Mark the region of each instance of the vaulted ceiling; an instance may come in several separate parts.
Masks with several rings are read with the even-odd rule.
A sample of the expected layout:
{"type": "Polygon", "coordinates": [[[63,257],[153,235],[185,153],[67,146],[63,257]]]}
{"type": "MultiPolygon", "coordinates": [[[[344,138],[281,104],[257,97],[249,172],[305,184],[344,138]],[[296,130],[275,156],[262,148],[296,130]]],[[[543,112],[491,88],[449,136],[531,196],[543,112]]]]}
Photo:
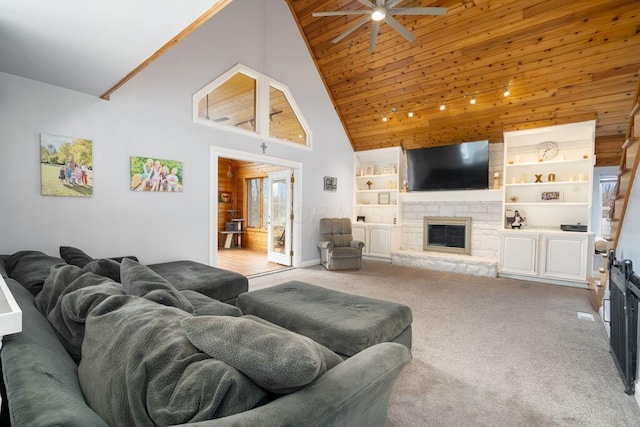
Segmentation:
{"type": "Polygon", "coordinates": [[[372,24],[368,22],[337,43],[331,41],[353,26],[362,16],[313,17],[312,12],[342,10],[366,10],[364,2],[353,0],[287,0],[356,151],[400,145],[406,149],[487,139],[491,142],[500,142],[504,131],[595,119],[598,165],[617,165],[640,68],[640,1],[631,0],[404,0],[395,7],[447,7],[445,16],[395,16],[417,39],[410,43],[386,23],[381,22],[374,52],[368,51],[372,24]],[[510,92],[508,98],[502,94],[507,84],[510,92]],[[471,106],[470,99],[475,96],[477,103],[471,106]]]}
{"type": "MultiPolygon", "coordinates": [[[[365,0],[286,0],[298,24],[355,150],[394,146],[411,148],[487,139],[491,142],[502,141],[502,131],[596,119],[596,152],[598,165],[617,165],[640,68],[640,0],[395,0],[396,7],[447,7],[445,16],[394,16],[417,39],[410,43],[385,22],[381,22],[374,52],[368,51],[372,26],[370,21],[335,44],[331,41],[352,27],[363,16],[312,17],[313,12],[366,9],[365,0]],[[507,84],[511,93],[507,98],[501,94],[507,84]],[[468,103],[475,95],[476,105],[468,103]]],[[[162,8],[151,0],[137,0],[134,8],[125,0],[100,1],[87,8],[85,0],[58,0],[53,7],[45,0],[2,0],[0,10],[0,71],[5,72],[108,98],[109,94],[233,0],[165,1],[162,8]],[[87,38],[77,34],[95,34],[87,38]]]]}

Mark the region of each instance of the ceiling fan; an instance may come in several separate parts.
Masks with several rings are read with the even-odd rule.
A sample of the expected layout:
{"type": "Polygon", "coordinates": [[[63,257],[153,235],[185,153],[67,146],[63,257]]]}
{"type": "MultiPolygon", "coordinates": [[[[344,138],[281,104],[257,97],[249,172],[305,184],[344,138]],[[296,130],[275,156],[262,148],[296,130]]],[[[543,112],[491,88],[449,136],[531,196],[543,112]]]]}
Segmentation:
{"type": "Polygon", "coordinates": [[[372,31],[369,46],[369,50],[373,52],[378,34],[379,22],[384,21],[411,43],[416,39],[406,28],[395,19],[392,15],[432,15],[434,16],[446,14],[448,8],[440,7],[418,7],[398,8],[394,7],[403,0],[375,0],[375,2],[367,0],[358,0],[370,9],[358,10],[344,10],[338,11],[316,12],[312,14],[315,17],[337,16],[350,15],[365,15],[346,31],[331,41],[337,43],[350,34],[368,22],[372,20],[372,31]]]}

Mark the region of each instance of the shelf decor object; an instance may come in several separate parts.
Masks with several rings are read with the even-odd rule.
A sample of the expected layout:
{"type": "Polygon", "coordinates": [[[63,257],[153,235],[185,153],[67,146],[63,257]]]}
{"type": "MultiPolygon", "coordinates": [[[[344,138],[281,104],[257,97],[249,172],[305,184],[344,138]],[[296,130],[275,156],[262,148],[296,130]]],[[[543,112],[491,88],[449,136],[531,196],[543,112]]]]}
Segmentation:
{"type": "Polygon", "coordinates": [[[542,191],[540,195],[540,200],[543,202],[561,202],[562,200],[562,192],[560,191],[542,191]]]}
{"type": "Polygon", "coordinates": [[[382,205],[386,205],[390,204],[390,193],[388,192],[378,193],[378,204],[382,205]]]}
{"type": "Polygon", "coordinates": [[[558,151],[558,146],[553,142],[549,141],[545,141],[538,144],[536,148],[536,154],[539,160],[548,160],[553,159],[557,155],[558,151]]]}
{"type": "Polygon", "coordinates": [[[374,171],[375,171],[374,165],[367,165],[364,170],[365,176],[369,176],[374,175],[374,171]]]}

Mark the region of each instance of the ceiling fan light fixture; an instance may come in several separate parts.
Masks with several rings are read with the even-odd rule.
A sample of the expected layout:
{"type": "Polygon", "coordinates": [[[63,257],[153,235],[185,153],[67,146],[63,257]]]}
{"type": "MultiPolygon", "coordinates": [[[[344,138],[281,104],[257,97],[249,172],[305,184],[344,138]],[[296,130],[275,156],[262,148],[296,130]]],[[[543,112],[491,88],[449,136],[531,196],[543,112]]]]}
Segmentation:
{"type": "Polygon", "coordinates": [[[387,11],[384,7],[374,7],[376,8],[372,9],[371,15],[371,19],[374,21],[382,21],[386,17],[387,11]]]}

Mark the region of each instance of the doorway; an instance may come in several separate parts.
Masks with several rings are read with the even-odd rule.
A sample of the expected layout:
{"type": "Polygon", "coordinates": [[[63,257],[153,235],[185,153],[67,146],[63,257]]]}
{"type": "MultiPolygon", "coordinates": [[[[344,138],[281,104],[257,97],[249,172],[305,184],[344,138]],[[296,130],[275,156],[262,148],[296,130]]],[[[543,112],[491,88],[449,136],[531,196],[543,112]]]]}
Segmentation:
{"type": "Polygon", "coordinates": [[[290,265],[296,268],[300,263],[300,224],[292,219],[290,212],[300,212],[300,194],[302,167],[300,163],[271,157],[215,147],[211,147],[211,168],[210,185],[211,189],[210,218],[210,265],[233,271],[249,276],[286,268],[290,265]],[[230,180],[235,187],[230,190],[230,180]]]}

